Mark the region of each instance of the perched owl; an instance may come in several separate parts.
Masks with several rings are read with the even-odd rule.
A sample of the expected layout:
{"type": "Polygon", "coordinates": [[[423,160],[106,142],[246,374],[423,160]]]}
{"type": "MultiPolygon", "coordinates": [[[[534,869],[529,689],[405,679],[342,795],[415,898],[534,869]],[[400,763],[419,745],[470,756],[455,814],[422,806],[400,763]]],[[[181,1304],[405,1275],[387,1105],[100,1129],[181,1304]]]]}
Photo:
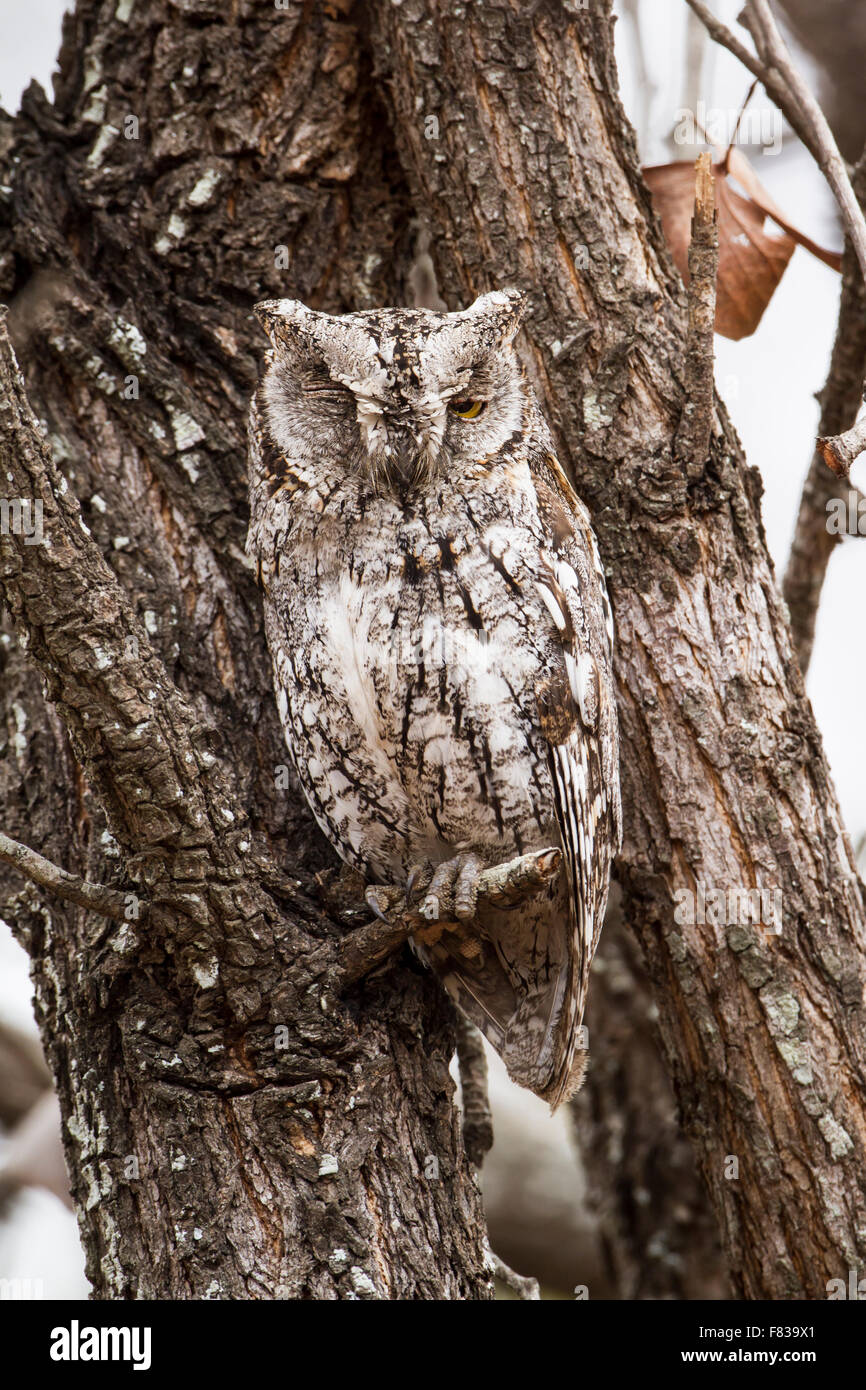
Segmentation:
{"type": "Polygon", "coordinates": [[[485,294],[462,313],[388,308],[333,317],[288,300],[263,302],[255,311],[272,343],[251,410],[249,547],[261,583],[278,708],[293,764],[317,821],[338,853],[372,882],[426,889],[421,910],[432,926],[415,945],[462,1009],[501,1054],[512,1078],[557,1106],[581,1084],[585,1054],[577,1047],[591,961],[604,915],[611,861],[620,840],[618,741],[611,668],[612,624],[604,577],[587,512],[565,479],[542,414],[513,348],[524,297],[512,290],[485,294]],[[482,869],[551,844],[562,848],[562,872],[537,898],[509,910],[476,903],[476,880],[482,869]]]}

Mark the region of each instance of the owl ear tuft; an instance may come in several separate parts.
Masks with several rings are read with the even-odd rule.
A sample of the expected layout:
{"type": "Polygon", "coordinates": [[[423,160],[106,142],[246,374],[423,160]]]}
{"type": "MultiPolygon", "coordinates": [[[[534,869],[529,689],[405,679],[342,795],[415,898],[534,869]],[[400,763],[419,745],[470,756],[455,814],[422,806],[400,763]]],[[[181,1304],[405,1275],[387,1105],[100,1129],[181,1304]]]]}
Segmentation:
{"type": "Polygon", "coordinates": [[[528,307],[527,297],[521,290],[509,288],[486,293],[480,296],[464,311],[461,317],[472,320],[476,324],[488,327],[501,345],[511,342],[516,334],[528,307]]]}
{"type": "Polygon", "coordinates": [[[253,308],[253,312],[275,348],[279,350],[299,346],[299,339],[313,339],[315,335],[315,321],[323,316],[310,309],[300,301],[289,299],[277,299],[258,302],[253,308]]]}

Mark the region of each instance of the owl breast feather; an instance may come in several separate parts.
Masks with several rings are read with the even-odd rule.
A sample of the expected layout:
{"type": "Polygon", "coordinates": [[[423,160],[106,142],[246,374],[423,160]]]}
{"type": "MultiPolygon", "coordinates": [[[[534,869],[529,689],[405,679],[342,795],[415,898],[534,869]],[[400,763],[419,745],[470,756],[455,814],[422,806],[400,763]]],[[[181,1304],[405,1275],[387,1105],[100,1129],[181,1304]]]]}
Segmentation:
{"type": "Polygon", "coordinates": [[[349,523],[339,524],[348,509],[334,505],[331,517],[318,512],[313,525],[295,524],[280,555],[280,591],[266,601],[268,637],[274,659],[277,696],[289,746],[305,792],[323,829],[342,856],[371,875],[390,878],[424,857],[437,860],[471,847],[489,859],[540,848],[556,839],[545,743],[538,726],[537,688],[555,660],[555,628],[533,576],[545,541],[529,495],[514,492],[514,515],[504,517],[496,496],[464,498],[454,490],[429,498],[410,515],[402,515],[389,500],[373,499],[349,523]]]}

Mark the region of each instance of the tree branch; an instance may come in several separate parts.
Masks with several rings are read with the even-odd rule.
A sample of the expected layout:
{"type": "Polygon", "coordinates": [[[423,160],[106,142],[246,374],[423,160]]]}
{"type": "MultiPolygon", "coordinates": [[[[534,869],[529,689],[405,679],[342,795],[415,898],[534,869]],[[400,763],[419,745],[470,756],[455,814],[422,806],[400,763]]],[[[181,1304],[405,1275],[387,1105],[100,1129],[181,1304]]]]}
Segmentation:
{"type": "MultiPolygon", "coordinates": [[[[840,495],[838,480],[827,466],[822,451],[816,445],[803,487],[793,539],[784,578],[783,591],[790,615],[792,633],[802,673],[806,674],[811,658],[818,606],[830,557],[841,536],[828,529],[828,504],[840,495]]],[[[866,286],[850,241],[847,237],[842,265],[842,281],[838,320],[827,378],[819,396],[821,409],[818,437],[831,438],[842,434],[854,424],[861,403],[866,367],[866,286]]],[[[854,171],[853,185],[861,205],[866,201],[866,150],[854,171]]]]}
{"type": "Polygon", "coordinates": [[[476,1167],[480,1167],[494,1140],[492,1117],[489,1099],[487,1062],[481,1033],[458,1011],[457,1016],[457,1052],[461,1089],[464,1145],[470,1160],[476,1167]]]}
{"type": "Polygon", "coordinates": [[[0,535],[0,590],[72,738],[77,753],[100,793],[113,830],[135,853],[152,846],[203,841],[212,817],[212,843],[241,818],[213,757],[205,748],[205,730],[171,681],[115,577],[91,537],[67,481],[58,473],[30,405],[2,312],[0,319],[0,489],[7,502],[40,522],[41,542],[26,528],[6,525],[0,535]],[[218,795],[222,813],[217,815],[204,792],[208,787],[218,795]]]}
{"type": "Polygon", "coordinates": [[[136,0],[133,20],[98,0],[79,0],[66,20],[54,105],[33,88],[0,140],[0,271],[10,302],[9,331],[52,451],[81,504],[79,511],[18,402],[0,422],[3,456],[20,468],[8,495],[43,502],[48,548],[3,535],[0,564],[22,643],[9,643],[0,667],[7,719],[19,732],[6,765],[9,811],[4,830],[90,879],[103,879],[116,853],[96,803],[107,804],[125,875],[140,883],[152,913],[132,955],[90,951],[78,908],[34,909],[20,892],[15,928],[30,950],[42,1034],[61,1098],[67,1158],[96,1298],[486,1298],[493,1292],[483,1261],[482,1204],[455,1119],[449,1075],[454,1011],[430,974],[398,966],[383,988],[371,980],[361,1009],[322,1010],[322,980],[306,970],[316,946],[336,940],[335,925],[305,893],[331,855],[297,786],[282,779],[287,756],[273,690],[260,598],[244,553],[246,412],[264,342],[249,311],[255,300],[293,294],[331,312],[406,302],[411,210],[359,25],[360,5],[190,7],[136,0]],[[141,120],[141,140],[119,137],[128,111],[141,120]],[[445,1180],[417,1181],[435,1156],[445,1180]],[[167,932],[153,931],[159,903],[169,906],[167,932]],[[24,643],[47,688],[43,701],[24,643]],[[319,1240],[324,1201],[330,1238],[319,1240]]]}
{"type": "Polygon", "coordinates": [[[866,416],[859,419],[849,430],[836,436],[818,438],[818,447],[826,464],[838,478],[847,479],[854,461],[866,450],[866,416]]]}
{"type": "Polygon", "coordinates": [[[740,21],[750,32],[758,52],[756,59],[708,9],[700,0],[686,0],[715,40],[728,49],[759,79],[818,163],[835,197],[844,225],[854,247],[862,272],[866,278],[866,221],[853,190],[846,166],[822,110],[791,60],[790,53],[778,29],[768,0],[747,0],[740,21]]]}
{"type": "Polygon", "coordinates": [[[800,139],[819,163],[819,150],[812,131],[804,115],[791,100],[791,96],[781,77],[749,50],[701,0],[686,0],[686,2],[702,22],[713,40],[733,54],[762,84],[770,97],[783,112],[800,139]]]}
{"type": "Polygon", "coordinates": [[[848,1258],[863,1220],[861,1146],[866,1140],[861,1100],[866,1052],[861,1010],[866,932],[861,891],[812,712],[806,700],[760,524],[756,484],[720,403],[704,478],[691,490],[671,450],[684,394],[670,367],[686,341],[685,303],[654,221],[617,102],[609,5],[532,12],[468,7],[457,15],[441,0],[420,7],[430,23],[421,25],[402,8],[377,0],[369,7],[383,82],[394,108],[394,125],[421,214],[430,227],[440,293],[452,308],[492,285],[516,285],[529,293],[525,360],[546,406],[561,461],[592,516],[613,603],[625,834],[618,865],[627,919],[645,951],[664,1047],[682,1114],[722,1229],[735,1292],[751,1297],[818,1297],[848,1258]],[[784,931],[777,936],[740,922],[737,901],[756,883],[780,890],[785,906],[784,931]],[[679,904],[696,901],[701,885],[712,885],[732,906],[727,924],[682,917],[679,904]],[[441,149],[432,148],[418,113],[439,112],[441,149]],[[728,1180],[724,1156],[740,1155],[740,1180],[728,1180]],[[518,110],[533,133],[531,142],[513,120],[518,110]],[[614,144],[617,162],[599,157],[614,144]]]}
{"type": "Polygon", "coordinates": [[[527,1301],[540,1301],[540,1293],[538,1281],[530,1276],[521,1276],[513,1270],[497,1255],[488,1247],[487,1254],[488,1264],[494,1276],[504,1283],[518,1294],[519,1299],[527,1301]]]}
{"type": "Polygon", "coordinates": [[[61,899],[71,902],[117,922],[128,921],[129,896],[103,885],[94,884],[61,868],[28,847],[0,832],[0,859],[13,867],[16,871],[61,899]]]}

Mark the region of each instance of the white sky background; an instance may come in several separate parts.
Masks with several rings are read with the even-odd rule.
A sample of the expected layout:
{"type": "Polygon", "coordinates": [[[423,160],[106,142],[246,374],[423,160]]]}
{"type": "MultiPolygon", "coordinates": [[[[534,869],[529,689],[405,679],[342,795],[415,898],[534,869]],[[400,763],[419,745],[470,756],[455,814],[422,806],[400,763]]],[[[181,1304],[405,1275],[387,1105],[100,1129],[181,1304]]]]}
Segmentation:
{"type": "MultiPolygon", "coordinates": [[[[766,486],[763,511],[770,549],[781,581],[818,418],[815,394],[824,383],[837,313],[839,277],[798,248],[755,336],[736,344],[717,337],[717,380],[752,464],[759,466],[766,486]]],[[[866,755],[856,732],[861,722],[864,658],[860,638],[866,539],[845,541],[835,550],[824,591],[808,688],[823,735],[849,831],[855,842],[866,829],[866,755]]],[[[642,132],[642,159],[654,164],[674,157],[666,140],[676,123],[676,109],[684,105],[685,0],[640,0],[642,47],[652,86],[651,100],[641,88],[631,32],[622,18],[616,27],[623,105],[642,132]]],[[[32,1192],[21,1205],[19,1219],[0,1229],[0,1277],[43,1275],[47,1266],[54,1271],[48,1297],[63,1297],[85,1289],[74,1221],[53,1196],[32,1192]]],[[[64,0],[0,0],[0,106],[17,110],[23,88],[35,76],[50,94],[64,0]]],[[[770,193],[800,228],[829,248],[842,245],[834,207],[821,176],[797,142],[789,141],[778,156],[745,149],[770,193]]],[[[706,106],[736,113],[752,80],[729,54],[706,44],[701,93],[706,106]]],[[[32,1024],[29,1007],[30,986],[23,952],[0,929],[0,1015],[17,1025],[32,1024]]],[[[527,1123],[537,1125],[539,1134],[553,1134],[542,1103],[501,1079],[495,1083],[494,1103],[520,1106],[527,1123]]],[[[734,29],[741,0],[714,0],[715,11],[734,29]]],[[[771,109],[760,89],[753,98],[754,107],[771,109]]]]}

